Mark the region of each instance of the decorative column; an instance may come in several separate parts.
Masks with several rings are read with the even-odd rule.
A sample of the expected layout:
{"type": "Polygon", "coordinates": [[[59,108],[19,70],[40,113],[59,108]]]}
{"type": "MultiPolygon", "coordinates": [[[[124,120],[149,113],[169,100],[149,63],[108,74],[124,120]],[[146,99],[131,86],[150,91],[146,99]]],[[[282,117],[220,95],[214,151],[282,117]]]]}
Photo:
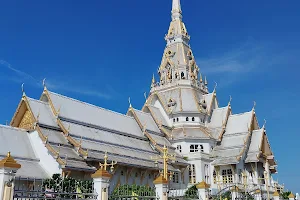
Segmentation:
{"type": "Polygon", "coordinates": [[[11,157],[10,152],[8,152],[7,156],[3,159],[0,162],[0,199],[5,200],[13,200],[14,184],[14,178],[17,171],[17,170],[21,168],[21,165],[19,164],[11,157]]]}
{"type": "Polygon", "coordinates": [[[254,194],[255,198],[255,200],[261,200],[262,198],[262,190],[258,189],[257,189],[254,194]]]}
{"type": "Polygon", "coordinates": [[[273,199],[275,200],[279,200],[280,198],[279,199],[279,194],[277,190],[275,190],[275,192],[273,194],[273,199]]]}
{"type": "Polygon", "coordinates": [[[233,186],[233,189],[232,187],[231,192],[232,200],[236,200],[237,197],[238,199],[239,188],[237,186],[233,186]]]}
{"type": "Polygon", "coordinates": [[[203,179],[203,181],[196,185],[197,190],[198,188],[199,198],[201,200],[207,200],[208,198],[208,190],[210,187],[209,183],[208,185],[203,179]]]}
{"type": "Polygon", "coordinates": [[[294,197],[293,193],[292,193],[288,196],[289,200],[294,200],[295,199],[295,195],[294,197]]]}
{"type": "Polygon", "coordinates": [[[93,174],[92,175],[94,185],[94,189],[97,195],[97,200],[108,200],[108,190],[110,178],[112,177],[112,175],[102,168],[101,168],[98,170],[93,174]]]}
{"type": "Polygon", "coordinates": [[[165,179],[163,175],[164,174],[160,174],[160,176],[153,181],[155,182],[153,182],[155,186],[156,192],[156,197],[161,200],[167,200],[168,198],[167,194],[168,184],[168,180],[165,179]]]}

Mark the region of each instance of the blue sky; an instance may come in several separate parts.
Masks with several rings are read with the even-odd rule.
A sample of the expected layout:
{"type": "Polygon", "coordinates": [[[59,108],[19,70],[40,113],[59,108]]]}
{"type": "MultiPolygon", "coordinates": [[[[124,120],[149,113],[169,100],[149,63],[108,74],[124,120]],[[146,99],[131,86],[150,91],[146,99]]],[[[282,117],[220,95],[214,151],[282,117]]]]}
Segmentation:
{"type": "MultiPolygon", "coordinates": [[[[0,89],[2,93],[0,101],[1,108],[0,123],[5,124],[6,120],[10,121],[21,97],[21,84],[25,82],[25,90],[28,96],[38,98],[42,91],[42,79],[47,78],[48,89],[116,111],[127,113],[129,95],[134,107],[141,108],[144,102],[143,92],[148,92],[152,74],[156,73],[165,46],[164,35],[167,31],[170,20],[171,0],[141,0],[81,1],[77,0],[51,1],[42,1],[38,0],[24,1],[0,1],[0,89]]],[[[207,76],[212,90],[214,82],[218,83],[217,94],[221,106],[226,105],[231,94],[234,113],[249,111],[253,105],[253,101],[257,102],[256,112],[261,125],[267,120],[267,134],[279,165],[277,178],[289,189],[300,192],[299,180],[300,176],[299,167],[300,163],[299,132],[298,124],[300,108],[298,101],[300,94],[299,90],[300,42],[300,2],[295,0],[284,1],[274,0],[260,1],[256,0],[250,1],[198,1],[182,0],[184,21],[191,36],[191,46],[202,73],[207,76]]]]}

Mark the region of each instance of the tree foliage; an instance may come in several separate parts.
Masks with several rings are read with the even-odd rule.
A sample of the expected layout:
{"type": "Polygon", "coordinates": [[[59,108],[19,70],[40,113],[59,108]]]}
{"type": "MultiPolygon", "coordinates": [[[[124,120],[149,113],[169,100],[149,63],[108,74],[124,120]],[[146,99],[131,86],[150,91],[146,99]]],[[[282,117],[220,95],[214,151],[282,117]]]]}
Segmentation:
{"type": "Polygon", "coordinates": [[[81,198],[86,197],[90,195],[93,195],[93,181],[89,180],[77,180],[73,178],[70,177],[66,178],[62,178],[60,174],[53,174],[52,178],[44,180],[43,183],[42,188],[46,195],[49,195],[56,198],[58,197],[71,198],[77,197],[81,198]]]}
{"type": "Polygon", "coordinates": [[[288,192],[284,192],[280,193],[280,195],[282,198],[283,199],[289,199],[289,197],[288,197],[291,193],[291,191],[286,191],[288,192]]]}
{"type": "Polygon", "coordinates": [[[192,186],[185,191],[185,195],[184,193],[185,198],[198,199],[198,190],[196,186],[197,185],[194,185],[192,186]]]}
{"type": "Polygon", "coordinates": [[[135,184],[131,185],[125,184],[126,185],[122,185],[114,189],[112,196],[147,196],[156,196],[155,191],[155,189],[147,186],[140,186],[135,184]]]}

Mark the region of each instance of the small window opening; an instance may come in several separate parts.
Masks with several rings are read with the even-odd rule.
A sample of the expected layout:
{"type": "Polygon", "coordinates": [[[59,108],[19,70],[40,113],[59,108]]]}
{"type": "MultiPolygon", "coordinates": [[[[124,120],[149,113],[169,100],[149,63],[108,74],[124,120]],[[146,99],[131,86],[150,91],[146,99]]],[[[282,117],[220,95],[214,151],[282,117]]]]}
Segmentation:
{"type": "Polygon", "coordinates": [[[189,117],[186,117],[186,121],[189,121],[189,117]]]}
{"type": "Polygon", "coordinates": [[[192,121],[195,121],[195,119],[196,118],[192,117],[192,121]]]}

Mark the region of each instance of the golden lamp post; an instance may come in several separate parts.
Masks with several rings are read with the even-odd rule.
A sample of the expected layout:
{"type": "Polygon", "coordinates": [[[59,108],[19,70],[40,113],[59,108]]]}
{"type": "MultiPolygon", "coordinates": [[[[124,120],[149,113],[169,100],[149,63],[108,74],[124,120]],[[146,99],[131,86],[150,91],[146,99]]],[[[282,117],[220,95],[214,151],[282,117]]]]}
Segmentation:
{"type": "Polygon", "coordinates": [[[158,160],[162,160],[163,162],[163,171],[161,172],[163,175],[164,179],[168,180],[168,175],[170,178],[171,179],[173,175],[173,173],[172,172],[168,172],[168,161],[171,160],[175,161],[176,160],[175,155],[176,154],[170,154],[168,153],[168,149],[165,144],[163,148],[163,153],[162,157],[160,154],[158,157],[151,157],[152,160],[155,160],[155,165],[158,166],[158,160]]]}
{"type": "Polygon", "coordinates": [[[106,151],[104,157],[104,161],[103,165],[100,161],[99,164],[100,167],[102,171],[103,170],[107,171],[107,167],[111,166],[110,169],[110,170],[112,173],[114,169],[114,165],[118,164],[117,163],[117,161],[111,161],[111,163],[108,163],[108,156],[106,151]]]}

